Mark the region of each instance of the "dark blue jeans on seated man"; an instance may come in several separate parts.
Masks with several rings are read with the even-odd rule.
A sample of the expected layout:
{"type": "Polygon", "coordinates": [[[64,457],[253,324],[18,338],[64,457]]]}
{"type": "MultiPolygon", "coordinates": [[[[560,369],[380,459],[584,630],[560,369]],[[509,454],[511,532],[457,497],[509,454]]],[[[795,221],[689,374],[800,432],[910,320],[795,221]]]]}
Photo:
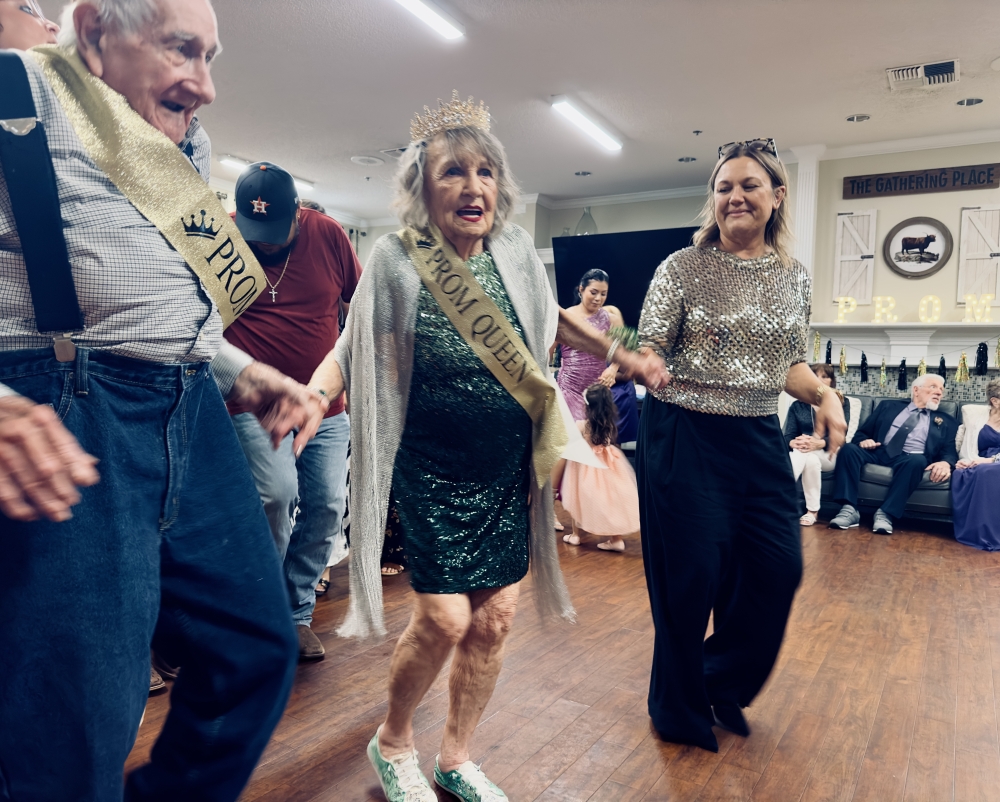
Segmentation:
{"type": "Polygon", "coordinates": [[[116,802],[120,800],[225,801],[237,799],[281,715],[291,687],[297,656],[297,643],[280,568],[261,503],[219,391],[207,364],[161,365],[79,348],[75,362],[58,363],[48,349],[0,352],[0,380],[31,400],[51,404],[85,450],[100,458],[101,482],[83,491],[70,522],[14,522],[0,514],[0,799],[20,802],[116,802]],[[170,696],[171,709],[148,764],[131,773],[123,791],[123,765],[133,744],[147,700],[151,643],[169,664],[183,666],[170,696]]]}
{"type": "Polygon", "coordinates": [[[869,451],[854,444],[846,444],[837,455],[835,473],[835,501],[842,504],[849,504],[857,508],[860,479],[865,464],[873,464],[892,468],[893,476],[886,498],[879,507],[893,519],[901,518],[909,497],[919,484],[928,463],[924,454],[901,453],[895,457],[889,457],[883,445],[869,451]]]}

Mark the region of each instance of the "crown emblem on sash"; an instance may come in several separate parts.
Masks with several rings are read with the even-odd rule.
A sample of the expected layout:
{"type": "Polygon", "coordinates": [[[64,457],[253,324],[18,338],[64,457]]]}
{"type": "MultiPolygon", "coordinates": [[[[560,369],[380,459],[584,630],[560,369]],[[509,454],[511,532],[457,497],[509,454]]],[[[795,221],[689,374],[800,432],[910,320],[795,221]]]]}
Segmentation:
{"type": "Polygon", "coordinates": [[[489,133],[491,122],[489,110],[482,101],[476,106],[471,95],[466,102],[460,101],[457,90],[453,90],[451,101],[447,105],[439,98],[439,109],[431,110],[428,106],[424,106],[425,115],[417,114],[411,123],[410,132],[412,142],[428,140],[442,131],[464,127],[475,127],[489,133]]]}
{"type": "Polygon", "coordinates": [[[190,218],[190,224],[181,219],[184,226],[186,236],[193,237],[202,237],[214,240],[221,230],[221,225],[217,228],[213,228],[214,218],[206,225],[206,211],[201,209],[201,220],[198,224],[193,213],[190,218]]]}

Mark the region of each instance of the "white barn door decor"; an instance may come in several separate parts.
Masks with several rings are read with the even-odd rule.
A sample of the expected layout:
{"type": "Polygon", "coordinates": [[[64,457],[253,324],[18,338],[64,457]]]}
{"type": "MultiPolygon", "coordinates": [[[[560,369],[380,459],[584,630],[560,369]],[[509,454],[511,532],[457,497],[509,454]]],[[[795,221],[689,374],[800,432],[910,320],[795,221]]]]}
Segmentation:
{"type": "Polygon", "coordinates": [[[964,304],[966,294],[976,295],[989,294],[994,295],[993,306],[1000,306],[1000,206],[963,207],[961,219],[957,303],[964,304]]]}
{"type": "Polygon", "coordinates": [[[876,225],[877,209],[860,212],[845,212],[837,214],[836,247],[833,294],[834,304],[839,296],[852,296],[860,304],[871,304],[876,245],[876,225]]]}

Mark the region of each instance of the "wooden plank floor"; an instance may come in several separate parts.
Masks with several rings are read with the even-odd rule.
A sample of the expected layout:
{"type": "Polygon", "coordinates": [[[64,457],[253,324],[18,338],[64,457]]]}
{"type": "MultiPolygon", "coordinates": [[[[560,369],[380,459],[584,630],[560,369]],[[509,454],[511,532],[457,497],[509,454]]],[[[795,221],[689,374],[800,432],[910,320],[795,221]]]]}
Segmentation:
{"type": "MultiPolygon", "coordinates": [[[[714,800],[774,802],[964,802],[1000,800],[1000,756],[995,685],[1000,676],[1000,556],[957,545],[944,527],[935,532],[900,531],[892,537],[873,536],[867,528],[839,534],[818,526],[803,530],[805,572],[779,662],[762,694],[746,712],[753,732],[747,740],[719,731],[719,754],[662,743],[651,730],[645,708],[652,647],[652,631],[638,542],[632,538],[625,556],[597,551],[594,538],[575,548],[560,544],[564,569],[580,617],[577,625],[542,625],[534,611],[530,581],[525,588],[499,683],[474,737],[473,757],[515,802],[554,800],[605,802],[714,800]]],[[[346,608],[346,566],[336,567],[328,597],[319,602],[314,627],[329,651],[324,662],[302,666],[285,716],[242,799],[246,802],[349,802],[384,799],[365,757],[365,746],[384,715],[388,662],[393,647],[408,618],[409,588],[405,576],[385,580],[389,640],[379,644],[346,642],[330,634],[346,608]]],[[[446,674],[442,674],[416,713],[417,746],[430,776],[447,709],[446,674]]],[[[168,708],[168,694],[153,697],[128,767],[144,761],[168,708]]]]}

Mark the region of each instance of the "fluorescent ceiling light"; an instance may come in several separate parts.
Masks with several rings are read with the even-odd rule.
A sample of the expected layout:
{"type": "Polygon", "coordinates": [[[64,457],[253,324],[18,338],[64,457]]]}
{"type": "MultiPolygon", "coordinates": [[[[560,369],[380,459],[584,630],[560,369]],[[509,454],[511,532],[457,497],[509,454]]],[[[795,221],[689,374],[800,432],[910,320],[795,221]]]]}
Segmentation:
{"type": "Polygon", "coordinates": [[[622,143],[610,135],[586,116],[578,109],[564,96],[553,98],[552,107],[609,151],[618,151],[622,149],[622,143]]]}
{"type": "Polygon", "coordinates": [[[463,37],[465,33],[464,28],[425,0],[395,0],[402,6],[446,39],[453,40],[463,37]]]}
{"type": "Polygon", "coordinates": [[[241,170],[245,169],[250,163],[244,160],[231,156],[222,156],[220,159],[220,164],[241,170]]]}
{"type": "Polygon", "coordinates": [[[314,185],[310,183],[304,181],[293,177],[294,185],[301,191],[309,191],[314,189],[314,185]]]}

